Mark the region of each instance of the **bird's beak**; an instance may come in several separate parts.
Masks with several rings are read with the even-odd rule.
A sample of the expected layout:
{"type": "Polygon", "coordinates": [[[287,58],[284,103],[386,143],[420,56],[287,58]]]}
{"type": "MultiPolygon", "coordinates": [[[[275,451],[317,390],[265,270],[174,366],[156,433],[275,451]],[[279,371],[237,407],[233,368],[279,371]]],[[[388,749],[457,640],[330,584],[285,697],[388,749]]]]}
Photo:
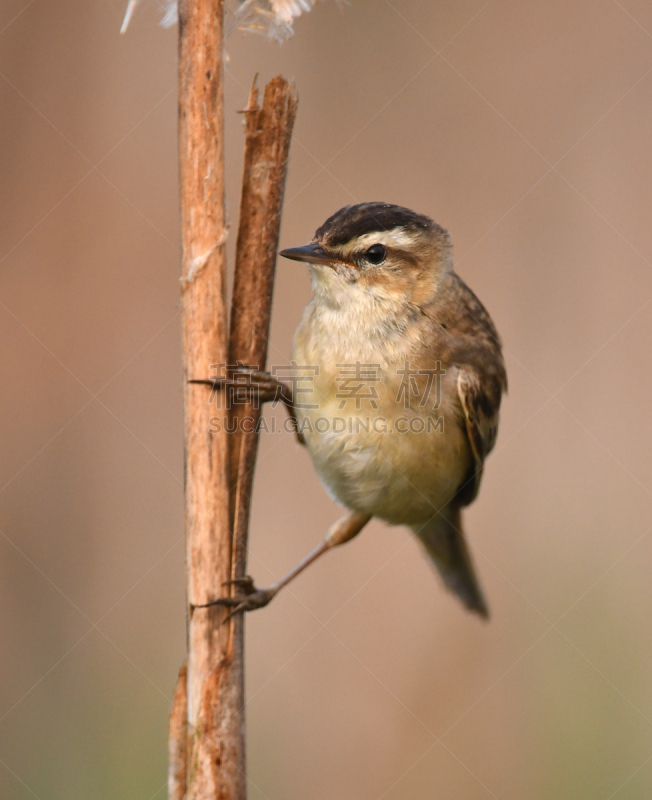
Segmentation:
{"type": "Polygon", "coordinates": [[[318,244],[313,243],[306,245],[287,249],[280,251],[280,255],[286,258],[306,263],[329,265],[338,260],[338,259],[326,253],[318,244]]]}

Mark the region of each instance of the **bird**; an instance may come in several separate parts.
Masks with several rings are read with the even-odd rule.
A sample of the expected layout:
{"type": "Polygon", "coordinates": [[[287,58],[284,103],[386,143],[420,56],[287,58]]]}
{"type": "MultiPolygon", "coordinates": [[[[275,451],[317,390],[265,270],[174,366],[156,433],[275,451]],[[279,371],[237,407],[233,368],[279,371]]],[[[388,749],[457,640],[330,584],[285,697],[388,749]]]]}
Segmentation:
{"type": "Polygon", "coordinates": [[[295,334],[290,364],[293,371],[291,386],[255,368],[248,375],[263,399],[281,400],[288,408],[300,440],[306,447],[325,489],[348,513],[332,526],[322,543],[282,579],[266,589],[257,589],[250,576],[235,579],[241,591],[215,602],[232,607],[232,614],[265,606],[277,592],[325,552],[353,538],[374,517],[393,525],[406,525],[421,542],[447,588],[470,611],[488,619],[489,612],[462,525],[461,513],[478,495],[486,458],[496,442],[502,394],[507,390],[507,378],[500,337],[486,308],[453,269],[451,234],[426,215],[386,202],[367,202],[344,207],[328,218],[318,229],[309,244],[280,251],[280,256],[309,266],[313,294],[295,334]]]}

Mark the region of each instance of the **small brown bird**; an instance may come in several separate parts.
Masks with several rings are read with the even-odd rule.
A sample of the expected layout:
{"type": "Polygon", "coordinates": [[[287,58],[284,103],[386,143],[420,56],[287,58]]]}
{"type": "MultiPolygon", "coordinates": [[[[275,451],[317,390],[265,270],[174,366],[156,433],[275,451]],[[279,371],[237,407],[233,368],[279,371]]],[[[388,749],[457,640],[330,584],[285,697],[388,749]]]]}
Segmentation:
{"type": "Polygon", "coordinates": [[[356,535],[372,517],[409,526],[423,543],[446,585],[469,609],[487,618],[488,608],[476,576],[462,528],[461,509],[472,502],[478,494],[484,463],[496,440],[501,395],[508,385],[499,336],[486,309],[453,269],[449,233],[427,217],[397,205],[375,202],[345,207],[329,218],[316,232],[311,244],[282,251],[281,256],[309,264],[314,294],[295,335],[291,366],[295,371],[292,391],[263,373],[251,373],[252,381],[289,407],[322,481],[333,498],[349,510],[346,516],[333,526],[322,544],[284,578],[267,589],[256,590],[250,578],[240,580],[243,594],[220,601],[238,611],[261,607],[320,554],[356,535]]]}

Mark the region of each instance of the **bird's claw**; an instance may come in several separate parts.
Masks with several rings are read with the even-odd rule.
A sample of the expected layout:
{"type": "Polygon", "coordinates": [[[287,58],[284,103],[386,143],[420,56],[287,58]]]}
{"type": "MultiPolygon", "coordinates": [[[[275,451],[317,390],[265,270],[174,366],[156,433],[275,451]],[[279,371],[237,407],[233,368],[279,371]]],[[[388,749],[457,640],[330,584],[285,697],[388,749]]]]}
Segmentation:
{"type": "Polygon", "coordinates": [[[193,606],[197,608],[205,608],[218,605],[231,609],[223,621],[226,622],[238,614],[264,607],[270,602],[277,592],[277,588],[256,589],[253,580],[250,576],[246,576],[226,581],[222,585],[241,585],[242,593],[227,597],[220,598],[205,604],[193,606]]]}
{"type": "Polygon", "coordinates": [[[305,439],[300,431],[293,403],[293,395],[292,388],[278,379],[270,373],[239,364],[228,369],[227,376],[207,379],[190,379],[187,383],[206,385],[211,387],[214,392],[225,392],[227,397],[227,409],[234,400],[239,404],[244,400],[258,409],[260,403],[281,401],[286,409],[292,422],[294,432],[300,444],[305,444],[305,439]]]}
{"type": "MultiPolygon", "coordinates": [[[[223,621],[226,622],[237,614],[254,610],[265,607],[269,603],[276,593],[276,590],[270,589],[253,589],[253,591],[231,597],[223,598],[215,602],[218,604],[231,608],[231,610],[223,621]]],[[[249,585],[253,588],[253,582],[249,585]]]]}
{"type": "Polygon", "coordinates": [[[289,388],[282,382],[269,373],[242,365],[229,368],[227,376],[207,379],[192,379],[187,382],[194,384],[202,384],[211,386],[215,391],[224,391],[229,390],[236,393],[241,392],[260,402],[267,402],[281,400],[285,403],[291,402],[291,396],[289,388]]]}

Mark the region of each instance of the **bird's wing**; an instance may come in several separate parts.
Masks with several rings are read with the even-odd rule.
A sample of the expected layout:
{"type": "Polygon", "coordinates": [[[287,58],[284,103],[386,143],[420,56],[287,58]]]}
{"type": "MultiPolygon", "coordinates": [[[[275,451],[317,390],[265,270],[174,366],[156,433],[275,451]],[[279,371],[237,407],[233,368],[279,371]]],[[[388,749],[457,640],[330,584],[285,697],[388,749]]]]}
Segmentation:
{"type": "Polygon", "coordinates": [[[454,272],[448,275],[446,282],[428,305],[421,307],[421,312],[433,323],[430,339],[433,343],[432,356],[442,360],[444,368],[457,368],[457,392],[460,406],[459,423],[466,432],[474,462],[458,491],[457,501],[464,506],[472,502],[478,491],[485,458],[494,446],[497,434],[501,396],[507,388],[507,378],[498,334],[489,314],[478,298],[454,272]]]}
{"type": "Polygon", "coordinates": [[[498,428],[501,387],[494,381],[483,381],[480,374],[471,368],[465,366],[459,369],[457,384],[458,395],[463,412],[466,431],[471,450],[475,461],[458,493],[462,505],[468,505],[475,497],[478,491],[485,459],[495,444],[498,428]]]}

